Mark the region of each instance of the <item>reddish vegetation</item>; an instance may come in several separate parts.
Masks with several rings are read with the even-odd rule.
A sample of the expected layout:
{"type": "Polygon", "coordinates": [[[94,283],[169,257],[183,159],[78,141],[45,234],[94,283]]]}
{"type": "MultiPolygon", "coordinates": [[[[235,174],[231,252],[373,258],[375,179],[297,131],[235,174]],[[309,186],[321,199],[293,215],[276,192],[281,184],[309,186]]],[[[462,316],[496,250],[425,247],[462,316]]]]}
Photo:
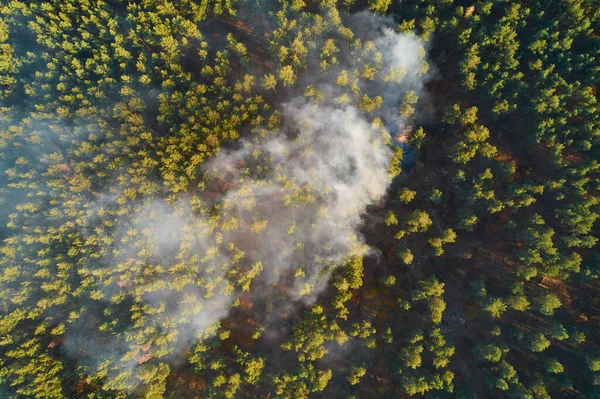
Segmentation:
{"type": "Polygon", "coordinates": [[[548,289],[558,296],[563,306],[567,306],[570,305],[571,301],[566,284],[558,278],[553,278],[544,276],[540,282],[540,286],[548,289]]]}
{"type": "Polygon", "coordinates": [[[71,168],[65,163],[61,163],[63,164],[57,164],[56,167],[63,172],[67,174],[69,174],[71,172],[71,168]]]}
{"type": "Polygon", "coordinates": [[[466,8],[464,16],[467,18],[471,16],[474,12],[475,10],[475,6],[472,5],[467,8],[466,8]]]}

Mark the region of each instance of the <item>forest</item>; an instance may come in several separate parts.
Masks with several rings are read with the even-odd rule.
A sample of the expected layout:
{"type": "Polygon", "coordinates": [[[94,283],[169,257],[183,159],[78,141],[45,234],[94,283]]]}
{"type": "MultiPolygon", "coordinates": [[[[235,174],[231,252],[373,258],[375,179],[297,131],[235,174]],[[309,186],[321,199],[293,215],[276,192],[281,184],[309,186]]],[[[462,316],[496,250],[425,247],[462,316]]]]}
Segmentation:
{"type": "Polygon", "coordinates": [[[600,68],[600,3],[591,0],[0,0],[0,399],[393,398],[600,398],[600,68]]]}

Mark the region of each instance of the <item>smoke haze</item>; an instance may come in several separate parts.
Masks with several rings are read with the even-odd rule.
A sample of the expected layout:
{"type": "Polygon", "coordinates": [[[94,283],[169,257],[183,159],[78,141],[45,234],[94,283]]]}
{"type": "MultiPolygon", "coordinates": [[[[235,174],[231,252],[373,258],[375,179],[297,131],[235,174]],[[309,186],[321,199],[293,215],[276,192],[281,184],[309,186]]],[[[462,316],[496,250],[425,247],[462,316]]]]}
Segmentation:
{"type": "MultiPolygon", "coordinates": [[[[239,305],[239,296],[248,291],[254,300],[279,289],[292,302],[312,304],[327,285],[330,275],[353,256],[362,256],[370,252],[359,231],[365,208],[383,198],[391,181],[389,170],[393,155],[391,135],[402,130],[406,122],[397,112],[403,95],[411,90],[419,94],[427,75],[424,45],[414,35],[394,33],[389,19],[363,13],[350,18],[350,24],[359,25],[368,19],[368,31],[363,25],[364,42],[355,48],[338,49],[338,62],[325,74],[311,66],[299,76],[301,92],[309,85],[316,90],[314,95],[302,96],[292,91],[278,95],[278,108],[283,122],[281,129],[257,129],[241,138],[237,148],[224,148],[202,167],[206,184],[194,191],[160,200],[152,197],[137,200],[133,211],[121,211],[117,199],[125,194],[119,184],[85,204],[86,215],[81,232],[84,239],[93,240],[92,232],[102,238],[100,254],[82,261],[78,273],[83,283],[98,286],[87,309],[109,316],[125,313],[133,320],[129,325],[103,324],[100,332],[92,328],[94,316],[84,316],[65,332],[65,351],[83,367],[102,371],[118,384],[132,385],[119,380],[127,371],[140,366],[152,355],[176,361],[199,337],[216,333],[215,326],[229,314],[231,307],[239,305]],[[348,87],[360,94],[361,105],[352,105],[345,93],[348,87]],[[382,83],[371,77],[359,81],[359,77],[368,76],[371,67],[379,71],[382,83]],[[330,83],[346,73],[347,82],[330,83]]],[[[75,177],[77,173],[65,164],[64,169],[75,177]]]]}

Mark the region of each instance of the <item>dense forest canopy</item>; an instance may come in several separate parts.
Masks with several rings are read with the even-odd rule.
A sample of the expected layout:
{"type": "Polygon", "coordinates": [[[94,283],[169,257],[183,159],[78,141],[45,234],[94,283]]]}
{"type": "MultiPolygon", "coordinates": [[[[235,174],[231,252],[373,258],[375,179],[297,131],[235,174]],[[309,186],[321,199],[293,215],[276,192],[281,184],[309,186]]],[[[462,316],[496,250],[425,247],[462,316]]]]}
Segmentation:
{"type": "Polygon", "coordinates": [[[600,397],[600,251],[598,246],[600,201],[600,5],[594,0],[265,0],[151,0],[122,2],[106,0],[0,1],[0,398],[382,398],[415,397],[501,398],[600,397]]]}

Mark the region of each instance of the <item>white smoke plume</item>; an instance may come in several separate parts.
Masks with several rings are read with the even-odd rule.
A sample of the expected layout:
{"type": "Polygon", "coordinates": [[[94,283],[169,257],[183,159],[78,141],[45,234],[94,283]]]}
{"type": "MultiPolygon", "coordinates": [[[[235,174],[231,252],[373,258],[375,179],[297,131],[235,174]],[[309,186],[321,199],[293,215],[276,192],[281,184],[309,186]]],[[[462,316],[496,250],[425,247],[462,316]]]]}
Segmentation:
{"type": "MultiPolygon", "coordinates": [[[[386,125],[374,123],[374,114],[333,100],[342,90],[316,78],[315,87],[331,95],[319,102],[299,98],[289,99],[280,108],[283,121],[283,128],[243,138],[239,149],[223,150],[205,166],[206,187],[201,192],[180,197],[172,204],[151,200],[139,204],[134,214],[123,215],[116,226],[118,240],[104,262],[117,264],[108,275],[97,276],[107,281],[106,290],[98,294],[109,310],[124,297],[120,288],[132,289],[129,293],[140,306],[133,325],[127,326],[121,340],[108,343],[91,331],[73,329],[66,334],[66,345],[73,357],[86,348],[80,364],[95,367],[108,361],[120,365],[120,370],[140,366],[149,355],[170,356],[175,359],[193,343],[201,332],[226,318],[240,293],[249,291],[252,298],[264,297],[277,287],[292,301],[314,302],[333,271],[353,255],[363,255],[368,251],[359,232],[361,218],[367,207],[384,197],[391,180],[388,169],[393,154],[388,130],[400,131],[404,123],[397,110],[402,94],[410,90],[420,92],[424,81],[424,46],[415,36],[380,29],[371,44],[384,74],[396,74],[401,83],[375,84],[361,88],[364,93],[380,94],[384,99],[379,114],[386,125]],[[149,340],[154,344],[150,347],[138,345],[149,340]]],[[[354,67],[347,62],[338,66],[340,70],[354,67]]],[[[116,326],[114,335],[122,334],[116,326]]]]}
{"type": "MultiPolygon", "coordinates": [[[[261,261],[271,282],[281,282],[292,272],[303,275],[295,280],[289,295],[297,298],[303,296],[312,297],[326,281],[332,267],[360,248],[357,231],[364,208],[383,196],[390,181],[387,172],[392,150],[385,144],[380,130],[372,126],[361,117],[357,109],[348,107],[342,109],[292,102],[283,107],[300,133],[292,139],[280,134],[259,144],[246,143],[247,148],[239,152],[223,154],[216,158],[212,166],[219,171],[223,164],[234,164],[241,154],[249,153],[250,157],[243,162],[248,165],[254,157],[265,161],[261,167],[266,168],[263,178],[257,181],[252,175],[240,178],[241,187],[228,191],[225,199],[236,203],[236,210],[245,225],[251,225],[254,220],[268,220],[251,257],[261,261]]],[[[232,240],[244,240],[234,234],[232,240]]]]}

